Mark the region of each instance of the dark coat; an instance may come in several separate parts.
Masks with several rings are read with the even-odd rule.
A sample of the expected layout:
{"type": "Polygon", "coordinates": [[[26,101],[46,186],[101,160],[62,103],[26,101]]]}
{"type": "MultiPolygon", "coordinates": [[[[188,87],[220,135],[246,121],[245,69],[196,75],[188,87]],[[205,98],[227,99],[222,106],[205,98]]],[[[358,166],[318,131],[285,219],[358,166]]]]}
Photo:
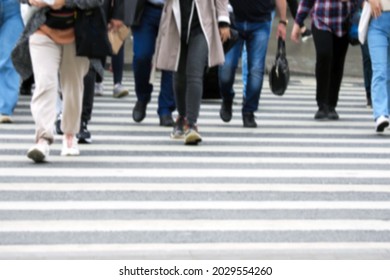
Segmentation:
{"type": "Polygon", "coordinates": [[[124,12],[125,10],[124,20],[125,24],[129,26],[134,26],[139,25],[143,12],[144,8],[146,4],[147,0],[124,0],[124,12]]]}

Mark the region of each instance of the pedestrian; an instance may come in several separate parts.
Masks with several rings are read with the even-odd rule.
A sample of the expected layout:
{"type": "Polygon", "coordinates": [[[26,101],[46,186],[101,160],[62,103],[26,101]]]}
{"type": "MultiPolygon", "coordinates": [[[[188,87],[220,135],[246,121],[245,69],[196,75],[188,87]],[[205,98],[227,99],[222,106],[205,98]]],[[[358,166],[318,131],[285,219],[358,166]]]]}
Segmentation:
{"type": "Polygon", "coordinates": [[[367,2],[371,5],[372,15],[373,16],[369,25],[367,38],[372,67],[372,79],[371,88],[373,115],[376,124],[375,128],[377,133],[382,133],[389,125],[390,101],[390,0],[370,0],[367,2]]]}
{"type": "Polygon", "coordinates": [[[16,0],[2,0],[0,3],[0,123],[11,123],[13,113],[18,101],[20,77],[14,67],[11,57],[11,53],[23,29],[23,23],[20,10],[20,3],[16,0]]]}
{"type": "MultiPolygon", "coordinates": [[[[94,100],[96,80],[99,77],[103,77],[104,73],[104,68],[106,57],[103,58],[91,60],[91,64],[88,72],[84,79],[84,89],[80,127],[80,129],[76,136],[79,144],[88,144],[92,143],[92,135],[88,128],[88,124],[92,117],[92,113],[94,100]]],[[[108,23],[108,28],[110,29],[117,30],[122,27],[125,12],[124,7],[124,0],[104,0],[103,7],[108,23]]],[[[124,49],[123,44],[118,54],[119,55],[112,55],[112,62],[114,71],[113,75],[114,79],[114,87],[113,94],[114,98],[120,98],[128,95],[128,91],[121,85],[124,60],[124,49]]]]}
{"type": "Polygon", "coordinates": [[[291,40],[295,42],[299,42],[299,36],[301,35],[300,28],[307,16],[311,13],[312,21],[312,31],[316,53],[316,61],[315,72],[317,85],[316,86],[316,98],[318,109],[314,117],[317,121],[326,119],[333,120],[338,120],[339,116],[336,110],[343,75],[345,59],[349,45],[348,30],[350,18],[354,11],[357,5],[357,0],[301,0],[291,35],[291,40]]]}
{"type": "Polygon", "coordinates": [[[171,134],[172,138],[184,138],[184,144],[198,144],[202,139],[198,131],[197,122],[199,114],[203,90],[203,80],[206,68],[218,65],[224,63],[224,56],[222,42],[225,42],[230,36],[228,4],[228,0],[167,0],[165,4],[158,37],[157,41],[155,57],[155,64],[158,69],[174,71],[174,89],[175,99],[178,111],[178,116],[171,134]]]}
{"type": "MultiPolygon", "coordinates": [[[[111,55],[111,67],[113,74],[113,98],[121,98],[127,96],[130,92],[122,85],[125,53],[125,49],[123,44],[119,50],[117,54],[111,55]]],[[[97,74],[96,81],[94,88],[94,92],[96,96],[102,96],[104,93],[104,88],[103,83],[104,77],[104,73],[102,74],[97,74]]],[[[102,60],[102,64],[105,69],[106,63],[106,56],[102,60]]],[[[118,19],[111,19],[111,21],[118,21],[118,19]]],[[[119,1],[113,1],[114,3],[119,1]]],[[[120,27],[115,27],[118,28],[120,27]]]]}
{"type": "Polygon", "coordinates": [[[247,51],[247,61],[248,69],[246,82],[245,95],[243,99],[242,111],[243,127],[253,128],[257,127],[254,114],[258,109],[259,102],[262,88],[265,69],[265,62],[268,43],[271,31],[272,13],[276,5],[280,19],[278,23],[277,32],[276,36],[285,39],[287,22],[286,17],[286,0],[268,0],[264,1],[254,0],[231,0],[230,3],[232,5],[235,18],[235,27],[239,33],[240,38],[233,48],[226,53],[225,62],[219,69],[219,78],[222,101],[220,112],[220,116],[223,121],[228,122],[232,119],[232,106],[235,93],[233,87],[238,62],[242,52],[244,43],[247,51]]]}
{"type": "MultiPolygon", "coordinates": [[[[163,12],[163,6],[166,0],[134,0],[129,3],[130,14],[128,22],[131,26],[133,38],[133,70],[135,85],[135,89],[137,100],[133,109],[132,115],[134,122],[142,122],[146,116],[147,106],[151,99],[151,95],[153,91],[153,86],[150,82],[150,78],[152,67],[152,60],[155,49],[156,41],[160,23],[161,16],[163,12]]],[[[162,71],[160,86],[160,92],[158,98],[158,106],[157,111],[159,118],[159,124],[162,126],[173,126],[172,112],[176,109],[173,93],[172,76],[172,71],[162,71]]]]}
{"type": "MultiPolygon", "coordinates": [[[[76,56],[75,39],[74,29],[76,8],[85,9],[96,7],[102,4],[102,0],[55,0],[53,4],[48,4],[42,0],[29,0],[29,4],[38,9],[31,17],[13,53],[13,62],[24,80],[34,74],[35,88],[31,102],[31,109],[35,124],[35,144],[27,151],[27,157],[36,162],[47,161],[49,154],[49,147],[54,141],[53,133],[56,114],[56,101],[58,93],[58,80],[59,78],[63,99],[63,118],[60,129],[64,132],[61,156],[78,156],[79,152],[75,135],[79,131],[82,106],[83,79],[89,69],[89,61],[87,57],[76,56]]],[[[24,4],[27,0],[21,0],[24,4]]]]}

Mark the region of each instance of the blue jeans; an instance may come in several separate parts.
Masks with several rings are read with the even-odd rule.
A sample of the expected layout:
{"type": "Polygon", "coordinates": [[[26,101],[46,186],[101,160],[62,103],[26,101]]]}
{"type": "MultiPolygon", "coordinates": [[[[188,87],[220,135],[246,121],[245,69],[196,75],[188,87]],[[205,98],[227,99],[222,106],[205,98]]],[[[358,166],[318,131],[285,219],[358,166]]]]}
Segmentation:
{"type": "MultiPolygon", "coordinates": [[[[156,8],[150,5],[146,4],[141,20],[140,25],[132,28],[133,38],[133,51],[134,55],[133,60],[133,67],[135,83],[135,89],[138,101],[146,103],[150,101],[153,88],[149,81],[151,71],[152,59],[155,49],[155,45],[158,32],[162,9],[156,8]]],[[[161,90],[158,99],[158,116],[169,115],[175,110],[175,104],[173,90],[173,81],[172,72],[166,71],[162,71],[161,86],[161,90]]]]}
{"type": "Polygon", "coordinates": [[[16,0],[2,0],[0,3],[0,114],[8,115],[12,115],[13,112],[18,100],[20,78],[12,63],[10,55],[24,27],[20,13],[20,3],[16,0]]]}
{"type": "Polygon", "coordinates": [[[381,116],[389,116],[390,106],[390,47],[389,43],[390,37],[390,12],[384,12],[377,18],[372,18],[368,31],[368,43],[372,66],[373,73],[372,74],[371,92],[374,120],[381,116]]]}
{"type": "Polygon", "coordinates": [[[244,113],[252,113],[257,111],[263,83],[263,78],[265,70],[265,63],[266,55],[271,29],[271,22],[255,23],[236,21],[236,28],[240,34],[240,38],[237,43],[225,56],[225,63],[219,69],[219,79],[221,95],[223,100],[233,100],[235,94],[233,88],[235,77],[235,73],[244,43],[247,50],[247,61],[248,67],[247,82],[245,90],[245,94],[242,111],[244,113]]]}

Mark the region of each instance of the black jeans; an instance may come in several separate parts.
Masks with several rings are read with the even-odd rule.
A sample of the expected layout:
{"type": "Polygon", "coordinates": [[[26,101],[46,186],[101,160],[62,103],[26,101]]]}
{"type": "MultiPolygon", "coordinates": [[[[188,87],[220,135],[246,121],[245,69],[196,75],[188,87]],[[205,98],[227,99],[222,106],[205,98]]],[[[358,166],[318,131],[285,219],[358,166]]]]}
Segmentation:
{"type": "Polygon", "coordinates": [[[337,105],[339,92],[343,75],[344,65],[345,59],[349,44],[348,36],[347,34],[342,37],[338,37],[334,34],[328,31],[320,30],[313,25],[312,28],[314,41],[316,52],[316,64],[315,71],[317,84],[316,89],[316,98],[318,107],[328,106],[334,109],[337,105]]]}
{"type": "Polygon", "coordinates": [[[96,79],[97,74],[95,70],[91,65],[89,69],[89,70],[85,77],[84,78],[84,85],[83,102],[81,120],[81,122],[85,122],[87,123],[90,121],[93,107],[94,97],[94,87],[96,79]]]}

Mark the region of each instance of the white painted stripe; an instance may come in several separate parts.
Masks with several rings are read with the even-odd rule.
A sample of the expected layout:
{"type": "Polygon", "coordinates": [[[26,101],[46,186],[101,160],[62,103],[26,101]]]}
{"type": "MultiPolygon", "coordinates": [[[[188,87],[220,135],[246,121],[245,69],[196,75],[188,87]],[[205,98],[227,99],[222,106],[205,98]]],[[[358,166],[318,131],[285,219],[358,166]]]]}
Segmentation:
{"type": "MultiPolygon", "coordinates": [[[[297,135],[314,134],[323,136],[328,134],[331,135],[375,135],[374,128],[370,129],[346,129],[342,127],[338,128],[338,127],[329,128],[327,122],[317,122],[322,125],[317,127],[313,127],[308,130],[307,128],[297,128],[293,126],[282,129],[278,127],[261,127],[251,130],[243,128],[241,125],[239,127],[235,126],[233,127],[221,124],[221,126],[202,126],[202,124],[207,124],[207,120],[201,121],[200,119],[199,124],[201,134],[210,132],[214,134],[217,133],[250,133],[254,136],[268,135],[273,134],[283,134],[297,135]]],[[[144,123],[139,124],[129,123],[129,125],[118,126],[120,125],[94,125],[91,129],[98,131],[105,131],[108,135],[110,131],[117,132],[127,132],[129,135],[133,132],[161,132],[169,138],[171,129],[166,127],[158,127],[155,121],[153,126],[148,126],[144,123]]],[[[11,126],[7,126],[7,129],[17,131],[22,130],[33,129],[33,125],[17,124],[13,123],[11,126]]]]}
{"type": "Polygon", "coordinates": [[[390,210],[390,201],[187,201],[178,201],[173,201],[2,201],[0,204],[0,210],[26,211],[47,210],[116,210],[276,210],[358,210],[390,210]]]}
{"type": "MultiPolygon", "coordinates": [[[[381,192],[390,193],[390,185],[375,185],[371,184],[363,185],[357,185],[351,184],[345,185],[341,185],[295,184],[276,184],[272,183],[262,184],[239,184],[219,183],[197,184],[189,183],[185,184],[163,183],[154,184],[150,183],[124,183],[94,184],[85,183],[81,184],[52,182],[52,183],[32,182],[30,183],[0,183],[0,191],[16,191],[27,192],[42,191],[46,192],[69,191],[104,191],[108,192],[113,191],[138,191],[143,192],[160,191],[169,192],[173,191],[188,192],[244,192],[248,191],[269,192],[307,192],[311,193],[330,192],[345,192],[358,193],[362,192],[375,193],[381,192]]],[[[0,207],[1,210],[1,202],[0,207]]]]}
{"type": "MultiPolygon", "coordinates": [[[[188,152],[195,153],[208,152],[243,153],[247,152],[254,153],[289,153],[300,154],[304,153],[323,154],[337,154],[341,153],[346,154],[369,154],[367,155],[378,154],[383,155],[390,154],[390,149],[385,149],[382,147],[361,147],[300,147],[280,145],[266,146],[255,146],[250,144],[237,146],[212,146],[204,145],[192,146],[184,145],[182,140],[172,140],[172,142],[178,145],[138,145],[130,144],[126,145],[122,144],[116,144],[100,146],[94,145],[84,145],[80,147],[81,155],[83,151],[94,151],[98,150],[111,151],[121,151],[126,152],[137,151],[164,152],[168,151],[173,152],[188,152]]],[[[0,145],[0,150],[19,149],[27,151],[31,146],[31,144],[23,143],[23,144],[5,143],[0,145]]],[[[208,137],[203,137],[206,142],[208,137]]]]}
{"type": "MultiPolygon", "coordinates": [[[[119,156],[104,156],[100,155],[98,156],[84,156],[78,157],[76,161],[82,163],[105,163],[109,162],[122,163],[198,163],[196,164],[204,163],[211,164],[209,163],[222,164],[298,164],[319,164],[325,168],[327,164],[334,166],[335,164],[350,165],[360,164],[369,167],[369,165],[379,164],[384,165],[390,165],[390,158],[380,158],[376,159],[368,158],[340,158],[336,157],[328,158],[300,158],[290,157],[288,158],[254,157],[178,157],[174,156],[170,157],[164,157],[150,156],[146,157],[142,156],[133,156],[129,157],[119,156]]],[[[19,155],[6,155],[1,157],[3,163],[8,162],[12,163],[19,162],[26,162],[26,158],[19,155]]],[[[52,156],[56,162],[74,162],[75,159],[70,157],[52,156]]]]}
{"type": "Polygon", "coordinates": [[[216,231],[220,232],[227,231],[331,231],[338,230],[361,231],[390,231],[390,221],[366,220],[134,220],[130,221],[126,220],[65,220],[57,221],[53,220],[43,221],[27,221],[0,221],[0,232],[79,232],[94,231],[105,232],[128,231],[135,231],[139,232],[148,231],[216,231]]]}
{"type": "Polygon", "coordinates": [[[282,170],[268,169],[233,169],[229,170],[221,169],[164,169],[158,168],[136,169],[119,168],[111,169],[98,168],[98,172],[90,168],[80,168],[74,169],[73,167],[65,168],[45,168],[43,165],[42,168],[4,168],[0,169],[0,176],[9,177],[51,177],[74,178],[87,178],[91,177],[96,178],[109,177],[113,178],[117,177],[128,178],[136,177],[155,178],[221,178],[225,179],[234,178],[298,178],[330,178],[334,179],[347,178],[361,179],[366,178],[374,179],[379,178],[390,179],[390,172],[385,172],[382,170],[321,170],[315,169],[311,170],[291,169],[282,170]]]}
{"type": "Polygon", "coordinates": [[[75,252],[85,253],[92,252],[113,252],[156,251],[172,251],[176,250],[185,251],[216,251],[235,250],[240,251],[269,250],[273,251],[296,250],[303,252],[309,250],[390,250],[390,243],[384,242],[320,242],[316,243],[312,242],[287,243],[282,242],[268,243],[192,243],[178,244],[172,243],[168,244],[162,243],[152,243],[142,244],[138,243],[118,244],[80,244],[58,245],[4,245],[0,246],[0,254],[15,253],[29,253],[36,252],[49,253],[62,252],[66,253],[75,252]]]}
{"type": "MultiPolygon", "coordinates": [[[[384,138],[372,139],[338,139],[312,138],[308,137],[302,138],[280,138],[269,137],[265,138],[257,137],[240,137],[230,136],[227,138],[223,136],[212,136],[214,137],[207,136],[207,142],[223,142],[240,143],[244,142],[253,143],[262,143],[294,144],[312,144],[316,143],[337,145],[338,144],[347,144],[352,145],[361,144],[373,144],[377,145],[389,143],[388,139],[384,138]]],[[[162,136],[157,136],[149,137],[151,136],[128,135],[92,135],[93,140],[105,141],[108,143],[111,141],[130,141],[154,142],[171,140],[166,135],[162,136]]],[[[34,136],[30,135],[23,135],[13,134],[1,135],[0,133],[0,139],[34,140],[34,136]]],[[[61,136],[55,135],[56,140],[62,140],[61,136]]]]}

